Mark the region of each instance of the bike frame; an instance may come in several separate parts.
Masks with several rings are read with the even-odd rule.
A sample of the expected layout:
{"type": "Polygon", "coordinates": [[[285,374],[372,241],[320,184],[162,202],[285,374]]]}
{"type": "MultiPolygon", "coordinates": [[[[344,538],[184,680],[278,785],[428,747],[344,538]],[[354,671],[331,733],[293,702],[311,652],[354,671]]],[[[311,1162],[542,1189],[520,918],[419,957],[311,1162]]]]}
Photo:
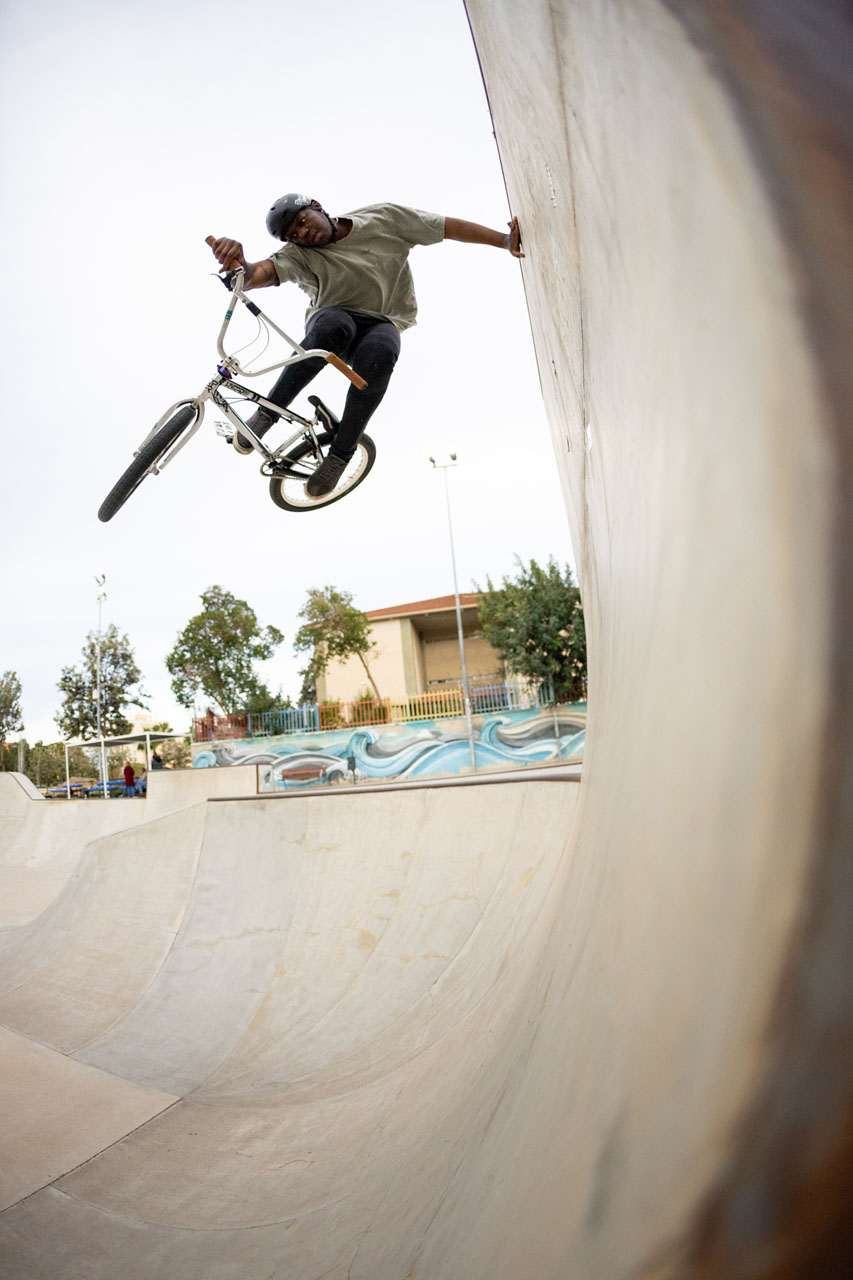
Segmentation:
{"type": "Polygon", "coordinates": [[[241,287],[245,273],[242,267],[231,275],[231,282],[224,280],[234,299],[225,314],[217,340],[217,350],[221,361],[216,375],[195,399],[178,401],[163,414],[139,446],[137,453],[143,448],[178,409],[186,405],[196,409],[196,420],[159,462],[152,465],[148,473],[157,475],[189,442],[202,425],[206,403],[210,401],[225,414],[234,428],[251,443],[253,448],[263,458],[262,471],[268,473],[282,455],[307,433],[317,449],[316,419],[307,419],[288,408],[282,408],[238,381],[235,377],[254,378],[309,359],[319,358],[333,365],[358,387],[367,385],[346,363],[333,353],[320,349],[306,350],[283,330],[253,302],[247,298],[241,287]],[[242,302],[248,310],[282,338],[296,352],[293,356],[258,370],[243,369],[235,355],[228,356],[224,348],[224,339],[234,313],[236,301],[242,302]],[[269,410],[277,417],[298,425],[297,431],[271,452],[246,424],[222,393],[225,386],[242,399],[269,410]]]}

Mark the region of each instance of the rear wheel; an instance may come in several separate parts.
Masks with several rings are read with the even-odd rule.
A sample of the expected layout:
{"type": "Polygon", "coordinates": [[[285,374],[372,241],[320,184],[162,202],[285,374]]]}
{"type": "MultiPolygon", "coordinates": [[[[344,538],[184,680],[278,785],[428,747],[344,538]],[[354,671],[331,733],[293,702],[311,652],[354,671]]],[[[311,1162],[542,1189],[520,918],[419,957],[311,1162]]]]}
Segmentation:
{"type": "Polygon", "coordinates": [[[375,444],[368,435],[361,436],[353,456],[347,464],[335,488],[327,494],[314,498],[307,494],[305,485],[323,460],[334,437],[331,433],[319,433],[317,437],[319,448],[315,448],[312,440],[304,440],[278,460],[275,474],[270,482],[270,495],[274,503],[285,511],[302,512],[323,507],[339,500],[362,482],[374,465],[376,454],[375,444]]]}
{"type": "Polygon", "coordinates": [[[98,517],[103,523],[110,520],[138,487],[149,471],[165,454],[188,426],[195,422],[198,410],[189,404],[177,409],[150,440],[137,452],[131,464],[116,483],[100,507],[98,517]]]}

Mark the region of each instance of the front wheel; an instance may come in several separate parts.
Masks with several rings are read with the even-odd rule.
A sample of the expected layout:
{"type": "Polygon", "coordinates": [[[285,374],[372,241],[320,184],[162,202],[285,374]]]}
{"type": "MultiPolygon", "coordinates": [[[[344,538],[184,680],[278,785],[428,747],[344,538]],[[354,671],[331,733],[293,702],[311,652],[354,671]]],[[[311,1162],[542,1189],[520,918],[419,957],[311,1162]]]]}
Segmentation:
{"type": "Polygon", "coordinates": [[[105,499],[98,512],[99,521],[106,522],[111,519],[138,487],[149,472],[171,447],[186,428],[197,419],[198,409],[188,404],[178,409],[138,451],[131,464],[119,479],[105,499]]]}
{"type": "Polygon", "coordinates": [[[307,494],[305,484],[325,457],[327,447],[335,437],[330,433],[319,433],[317,439],[320,449],[315,448],[312,439],[304,440],[279,459],[275,474],[270,482],[270,496],[277,506],[287,511],[302,512],[323,507],[339,500],[362,482],[374,465],[376,454],[375,444],[369,436],[363,434],[359,439],[355,452],[346,466],[335,488],[327,494],[314,498],[307,494]]]}

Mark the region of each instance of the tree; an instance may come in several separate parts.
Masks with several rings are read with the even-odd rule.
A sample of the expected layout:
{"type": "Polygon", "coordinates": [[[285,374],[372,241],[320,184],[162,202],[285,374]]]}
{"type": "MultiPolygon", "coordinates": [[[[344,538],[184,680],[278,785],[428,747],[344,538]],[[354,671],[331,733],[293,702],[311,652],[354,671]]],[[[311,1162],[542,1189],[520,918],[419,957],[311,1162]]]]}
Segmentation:
{"type": "Polygon", "coordinates": [[[299,671],[303,678],[299,694],[299,705],[316,704],[318,699],[317,697],[316,676],[309,667],[299,671]]]}
{"type": "Polygon", "coordinates": [[[479,614],[485,637],[513,673],[529,678],[553,681],[557,698],[572,701],[584,699],[586,689],[586,643],[581,599],[569,565],[562,571],[552,557],[544,569],[533,559],[527,567],[517,556],[518,573],[515,580],[505,576],[497,589],[487,577],[487,592],[480,601],[479,614]]]}
{"type": "Polygon", "coordinates": [[[311,589],[299,616],[305,620],[294,638],[294,649],[298,652],[310,652],[308,665],[299,672],[303,677],[303,692],[313,686],[316,692],[316,681],[325,671],[332,660],[345,660],[351,657],[358,657],[377,699],[382,699],[366,660],[375,652],[377,647],[370,637],[370,625],[367,615],[353,606],[351,593],[328,586],[323,589],[311,589]]]}
{"type": "Polygon", "coordinates": [[[277,702],[254,670],[253,662],[268,660],[283,639],[282,633],[272,626],[261,629],[256,614],[247,603],[215,584],[201,595],[203,608],[178,635],[176,644],[166,659],[166,666],[172,678],[171,686],[177,703],[191,709],[200,693],[228,716],[242,710],[257,711],[269,709],[277,702]]]}
{"type": "MultiPolygon", "coordinates": [[[[44,788],[65,781],[65,748],[63,743],[46,744],[39,741],[32,745],[24,742],[24,766],[23,771],[37,787],[44,788]]],[[[68,752],[69,776],[95,780],[98,771],[96,765],[82,747],[71,747],[68,752]]],[[[17,768],[16,762],[12,767],[17,768]]]]}
{"type": "Polygon", "coordinates": [[[131,731],[132,725],[124,710],[129,706],[145,707],[147,697],[139,687],[142,677],[127,636],[120,634],[115,624],[111,624],[100,636],[101,725],[98,724],[97,705],[98,640],[96,631],[89,632],[82,651],[82,661],[79,667],[64,667],[57,687],[63,695],[62,709],[53,717],[65,736],[87,738],[124,735],[131,731]]]}
{"type": "MultiPolygon", "coordinates": [[[[20,681],[16,673],[11,670],[7,670],[0,677],[0,745],[4,744],[11,733],[19,732],[24,728],[22,715],[21,698],[22,689],[20,681]]],[[[6,754],[3,750],[2,768],[6,770],[6,754]]]]}

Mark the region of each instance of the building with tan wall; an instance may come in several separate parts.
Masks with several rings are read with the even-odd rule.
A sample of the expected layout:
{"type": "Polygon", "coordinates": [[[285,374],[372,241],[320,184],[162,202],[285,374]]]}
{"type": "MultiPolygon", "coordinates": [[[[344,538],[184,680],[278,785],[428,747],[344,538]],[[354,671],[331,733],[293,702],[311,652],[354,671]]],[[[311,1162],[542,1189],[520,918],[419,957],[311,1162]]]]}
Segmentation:
{"type": "MultiPolygon", "coordinates": [[[[376,646],[374,655],[368,658],[371,673],[381,696],[385,698],[413,697],[449,685],[457,685],[462,680],[455,601],[452,595],[367,612],[371,636],[376,646]]],[[[466,665],[469,680],[482,682],[505,679],[504,663],[482,634],[478,610],[480,593],[462,593],[460,597],[466,665]]],[[[318,702],[349,702],[372,692],[363,666],[356,657],[343,662],[332,662],[317,683],[318,702]]]]}

